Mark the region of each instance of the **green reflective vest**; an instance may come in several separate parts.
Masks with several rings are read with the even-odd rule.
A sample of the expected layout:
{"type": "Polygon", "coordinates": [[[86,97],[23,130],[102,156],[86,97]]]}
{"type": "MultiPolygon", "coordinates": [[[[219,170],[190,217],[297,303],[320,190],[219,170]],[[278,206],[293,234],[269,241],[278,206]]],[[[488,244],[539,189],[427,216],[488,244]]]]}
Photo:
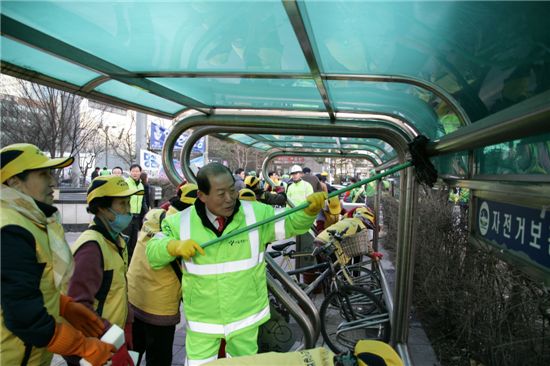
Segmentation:
{"type": "MultiPolygon", "coordinates": [[[[274,240],[279,240],[307,232],[315,218],[299,210],[275,223],[269,223],[247,233],[243,233],[205,248],[205,255],[198,254],[184,263],[185,267],[182,284],[185,312],[188,326],[192,331],[206,334],[221,335],[227,338],[237,331],[258,326],[269,319],[269,312],[264,255],[266,244],[274,240]]],[[[162,224],[162,231],[150,240],[146,249],[147,256],[153,268],[160,268],[173,258],[167,253],[166,246],[171,239],[185,240],[191,238],[199,243],[204,243],[216,238],[216,234],[203,226],[194,206],[166,218],[162,224]]],[[[240,201],[241,205],[230,223],[224,230],[225,234],[272,216],[280,210],[258,202],[240,201]]]]}
{"type": "MultiPolygon", "coordinates": [[[[143,199],[144,195],[132,195],[130,198],[130,213],[135,214],[140,214],[142,209],[143,199]]],[[[144,187],[140,179],[139,184],[136,184],[135,180],[131,177],[130,177],[125,180],[128,184],[130,189],[144,190],[144,187]]]]}

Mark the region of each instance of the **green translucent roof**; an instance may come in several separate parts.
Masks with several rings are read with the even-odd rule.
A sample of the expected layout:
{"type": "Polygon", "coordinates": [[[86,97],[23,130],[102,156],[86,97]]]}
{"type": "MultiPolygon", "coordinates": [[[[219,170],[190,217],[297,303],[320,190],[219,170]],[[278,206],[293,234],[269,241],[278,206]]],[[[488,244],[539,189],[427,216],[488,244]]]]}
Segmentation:
{"type": "MultiPolygon", "coordinates": [[[[176,118],[187,108],[214,116],[219,109],[303,111],[322,114],[337,126],[341,121],[350,124],[349,114],[364,115],[354,120],[359,127],[363,121],[378,121],[368,113],[382,114],[433,140],[548,91],[550,87],[550,33],[548,29],[550,2],[475,1],[153,1],[3,1],[1,9],[1,66],[4,73],[73,91],[81,95],[167,118],[176,118]]],[[[292,147],[264,140],[247,143],[262,150],[292,147]]],[[[311,142],[310,148],[333,148],[332,141],[311,142]]],[[[360,148],[342,139],[337,144],[342,151],[360,148]]],[[[394,151],[385,151],[384,160],[395,155],[394,151]]]]}

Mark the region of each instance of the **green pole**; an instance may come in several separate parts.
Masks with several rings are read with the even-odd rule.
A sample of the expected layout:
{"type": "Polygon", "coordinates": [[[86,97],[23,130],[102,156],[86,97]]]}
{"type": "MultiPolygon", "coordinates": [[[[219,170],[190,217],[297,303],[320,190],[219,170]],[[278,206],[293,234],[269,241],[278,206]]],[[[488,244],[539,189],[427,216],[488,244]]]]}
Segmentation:
{"type": "MultiPolygon", "coordinates": [[[[243,228],[237,230],[202,244],[201,245],[202,248],[212,245],[221,241],[251,230],[267,223],[276,221],[290,214],[308,207],[310,202],[304,202],[299,205],[266,219],[262,220],[243,228]]],[[[412,162],[405,162],[387,170],[383,173],[380,173],[372,177],[360,181],[333,192],[328,195],[329,198],[335,196],[337,196],[352,189],[379,179],[383,177],[394,173],[412,166],[412,162]]]]}

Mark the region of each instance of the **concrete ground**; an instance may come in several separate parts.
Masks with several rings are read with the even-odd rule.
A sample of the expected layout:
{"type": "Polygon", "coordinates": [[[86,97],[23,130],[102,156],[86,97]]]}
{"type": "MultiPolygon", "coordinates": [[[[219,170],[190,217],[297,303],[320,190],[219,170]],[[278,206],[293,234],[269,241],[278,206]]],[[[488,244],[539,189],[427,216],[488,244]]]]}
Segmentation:
{"type": "MultiPolygon", "coordinates": [[[[431,346],[431,344],[419,321],[413,316],[410,323],[409,334],[409,352],[415,366],[438,366],[440,365],[431,346]]],[[[183,366],[185,358],[185,328],[183,319],[176,328],[176,332],[173,347],[173,357],[172,366],[183,366]]],[[[389,259],[389,254],[380,247],[380,252],[384,253],[384,258],[382,261],[382,265],[387,275],[391,287],[393,288],[395,273],[395,268],[393,264],[389,259]]],[[[67,232],[66,237],[69,244],[72,244],[79,236],[81,232],[67,232]]],[[[59,356],[55,355],[53,360],[50,366],[66,366],[65,361],[59,356]]],[[[314,297],[314,302],[320,307],[323,295],[319,294],[314,297]]],[[[321,335],[316,346],[323,346],[324,343],[321,335]]],[[[140,366],[147,365],[143,359],[140,366]]]]}

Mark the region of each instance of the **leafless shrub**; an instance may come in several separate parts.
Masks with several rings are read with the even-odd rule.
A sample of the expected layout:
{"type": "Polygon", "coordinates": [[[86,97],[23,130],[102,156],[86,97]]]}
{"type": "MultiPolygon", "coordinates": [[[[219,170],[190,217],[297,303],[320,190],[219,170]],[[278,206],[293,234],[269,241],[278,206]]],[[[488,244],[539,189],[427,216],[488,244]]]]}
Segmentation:
{"type": "MultiPolygon", "coordinates": [[[[472,246],[467,240],[467,209],[455,207],[448,201],[445,191],[421,191],[416,213],[416,258],[414,280],[414,303],[441,362],[446,366],[479,365],[511,366],[524,365],[550,365],[550,322],[544,319],[542,313],[548,310],[548,294],[543,291],[542,286],[524,275],[520,271],[486,251],[472,246]]],[[[392,251],[397,229],[397,202],[388,196],[383,198],[384,220],[387,236],[384,244],[392,251]]]]}

